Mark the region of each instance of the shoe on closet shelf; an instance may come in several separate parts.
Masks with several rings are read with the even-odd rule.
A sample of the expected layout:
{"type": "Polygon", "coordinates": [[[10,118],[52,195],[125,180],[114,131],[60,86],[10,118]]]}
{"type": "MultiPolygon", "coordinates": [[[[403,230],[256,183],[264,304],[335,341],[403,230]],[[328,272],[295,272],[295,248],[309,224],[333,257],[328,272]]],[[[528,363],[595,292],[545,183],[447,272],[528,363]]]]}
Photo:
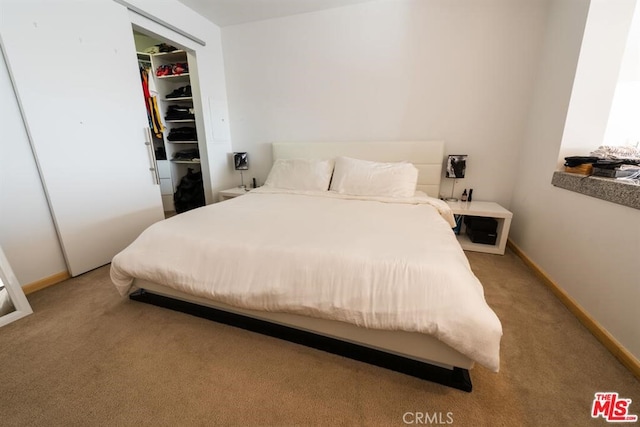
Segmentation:
{"type": "Polygon", "coordinates": [[[172,69],[171,65],[159,65],[156,71],[156,75],[159,77],[170,75],[172,74],[172,69]]]}
{"type": "Polygon", "coordinates": [[[167,99],[178,98],[187,97],[192,97],[191,86],[187,85],[174,90],[166,96],[167,99]]]}
{"type": "Polygon", "coordinates": [[[180,75],[184,73],[188,73],[189,72],[187,63],[177,63],[172,66],[172,73],[175,75],[180,75]]]}
{"type": "Polygon", "coordinates": [[[181,87],[172,91],[172,92],[166,95],[167,100],[168,99],[175,98],[184,97],[183,93],[183,89],[185,89],[181,87]]]}
{"type": "Polygon", "coordinates": [[[167,112],[165,116],[165,120],[180,120],[193,119],[195,118],[194,114],[194,110],[193,108],[176,105],[170,105],[167,110],[167,112]]]}

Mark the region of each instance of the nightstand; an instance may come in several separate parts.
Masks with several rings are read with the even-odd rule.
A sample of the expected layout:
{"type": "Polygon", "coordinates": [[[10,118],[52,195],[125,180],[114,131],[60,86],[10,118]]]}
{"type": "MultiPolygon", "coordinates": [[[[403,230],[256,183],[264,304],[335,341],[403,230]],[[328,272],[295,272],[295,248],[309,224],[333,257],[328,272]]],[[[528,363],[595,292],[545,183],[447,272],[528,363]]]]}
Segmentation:
{"type": "Polygon", "coordinates": [[[238,187],[233,188],[225,190],[219,192],[219,201],[223,201],[226,200],[247,194],[250,189],[246,189],[238,187]]]}
{"type": "Polygon", "coordinates": [[[513,214],[495,202],[487,202],[481,201],[463,202],[459,201],[457,202],[447,202],[455,215],[470,216],[493,218],[497,220],[497,235],[495,245],[476,243],[472,242],[465,232],[464,222],[461,227],[460,233],[457,237],[463,250],[503,255],[505,251],[508,235],[513,214]]]}

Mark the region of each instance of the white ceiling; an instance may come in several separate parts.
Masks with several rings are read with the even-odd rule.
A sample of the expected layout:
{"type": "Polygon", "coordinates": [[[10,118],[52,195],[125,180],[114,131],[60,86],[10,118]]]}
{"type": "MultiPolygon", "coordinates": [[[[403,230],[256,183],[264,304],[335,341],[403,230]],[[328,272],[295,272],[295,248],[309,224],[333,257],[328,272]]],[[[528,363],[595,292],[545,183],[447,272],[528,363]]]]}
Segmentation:
{"type": "Polygon", "coordinates": [[[182,3],[219,26],[224,26],[244,23],[304,13],[344,6],[352,4],[365,2],[373,0],[178,0],[182,3]]]}

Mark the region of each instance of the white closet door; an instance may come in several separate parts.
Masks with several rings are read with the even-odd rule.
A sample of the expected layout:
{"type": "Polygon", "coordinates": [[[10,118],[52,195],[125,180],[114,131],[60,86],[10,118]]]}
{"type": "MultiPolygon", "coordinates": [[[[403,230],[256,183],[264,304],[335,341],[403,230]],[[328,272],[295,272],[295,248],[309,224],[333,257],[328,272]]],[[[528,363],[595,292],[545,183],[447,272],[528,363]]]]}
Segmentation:
{"type": "Polygon", "coordinates": [[[155,182],[144,129],[148,125],[131,26],[126,8],[111,1],[38,1],[20,2],[3,0],[1,5],[0,32],[10,71],[14,81],[63,250],[70,272],[74,276],[110,262],[113,256],[125,247],[149,225],[163,218],[160,190],[155,182]]]}

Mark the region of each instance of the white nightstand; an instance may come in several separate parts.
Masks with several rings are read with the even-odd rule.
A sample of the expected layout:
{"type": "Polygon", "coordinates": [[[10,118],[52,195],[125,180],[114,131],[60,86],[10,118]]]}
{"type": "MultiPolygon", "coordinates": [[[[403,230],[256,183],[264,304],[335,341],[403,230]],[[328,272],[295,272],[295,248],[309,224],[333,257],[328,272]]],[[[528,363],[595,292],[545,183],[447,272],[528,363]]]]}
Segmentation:
{"type": "Polygon", "coordinates": [[[509,211],[498,204],[494,202],[473,201],[471,202],[447,202],[455,215],[486,217],[497,219],[497,236],[495,245],[475,243],[471,242],[464,229],[463,223],[460,232],[457,236],[461,246],[464,250],[504,255],[508,235],[513,214],[509,211]]]}
{"type": "Polygon", "coordinates": [[[219,192],[219,201],[223,201],[226,200],[247,194],[250,189],[248,188],[246,189],[238,187],[233,188],[225,190],[219,192]]]}

